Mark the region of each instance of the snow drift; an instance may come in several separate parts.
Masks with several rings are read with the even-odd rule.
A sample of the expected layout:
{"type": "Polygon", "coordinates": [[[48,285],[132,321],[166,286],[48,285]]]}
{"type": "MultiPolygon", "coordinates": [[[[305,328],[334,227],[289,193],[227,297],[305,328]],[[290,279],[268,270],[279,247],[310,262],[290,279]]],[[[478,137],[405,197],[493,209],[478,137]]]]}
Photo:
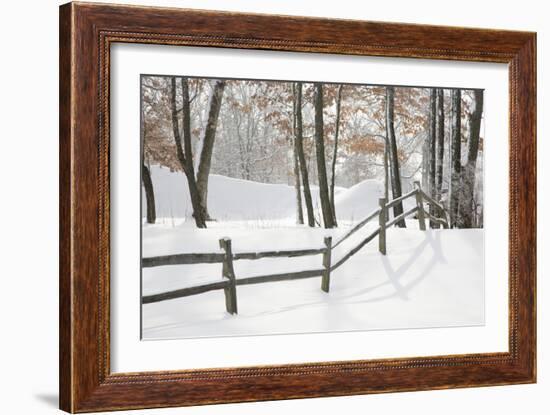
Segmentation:
{"type": "MultiPolygon", "coordinates": [[[[294,220],[296,213],[296,199],[294,187],[286,184],[269,184],[232,178],[213,174],[209,177],[208,206],[210,215],[218,221],[237,220],[253,220],[266,221],[289,218],[294,220]]],[[[157,218],[190,218],[192,214],[192,209],[185,176],[180,172],[172,172],[168,169],[158,166],[151,166],[151,173],[154,189],[157,218]]],[[[377,180],[366,180],[348,189],[337,187],[335,191],[335,199],[337,218],[343,220],[357,220],[367,215],[378,207],[378,199],[383,196],[383,183],[377,180]]],[[[314,209],[318,211],[320,207],[318,186],[311,186],[314,209]]],[[[144,195],[142,201],[142,217],[146,215],[146,203],[144,195]]]]}

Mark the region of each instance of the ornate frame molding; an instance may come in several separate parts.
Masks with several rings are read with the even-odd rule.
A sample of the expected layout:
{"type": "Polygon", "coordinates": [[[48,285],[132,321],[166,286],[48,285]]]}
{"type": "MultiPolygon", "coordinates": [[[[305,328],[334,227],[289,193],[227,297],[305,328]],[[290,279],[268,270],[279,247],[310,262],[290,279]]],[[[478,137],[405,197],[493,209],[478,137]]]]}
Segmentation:
{"type": "Polygon", "coordinates": [[[60,407],[68,412],[80,412],[325,396],[524,383],[534,382],[536,377],[536,275],[536,35],[532,33],[432,26],[228,13],[178,9],[70,3],[60,7],[60,407]],[[273,50],[508,63],[510,88],[510,140],[509,325],[509,352],[415,358],[308,363],[286,365],[137,373],[110,373],[109,301],[110,248],[109,243],[109,91],[110,45],[117,42],[273,50]]]}

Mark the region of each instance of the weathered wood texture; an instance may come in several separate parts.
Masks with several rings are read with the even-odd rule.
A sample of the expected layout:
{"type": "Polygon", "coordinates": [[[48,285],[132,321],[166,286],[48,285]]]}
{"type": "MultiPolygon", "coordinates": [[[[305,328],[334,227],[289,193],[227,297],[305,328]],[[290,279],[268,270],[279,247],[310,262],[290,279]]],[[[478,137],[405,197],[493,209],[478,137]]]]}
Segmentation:
{"type": "Polygon", "coordinates": [[[255,15],[99,4],[73,3],[61,6],[60,15],[60,374],[60,407],[66,411],[79,412],[325,396],[534,382],[536,377],[535,289],[536,255],[536,39],[535,33],[479,29],[278,16],[255,15]],[[109,281],[110,267],[109,228],[109,91],[110,45],[116,42],[256,49],[508,63],[509,67],[510,94],[509,305],[509,352],[397,359],[292,364],[276,366],[217,369],[194,369],[179,371],[116,374],[110,371],[109,281]]]}
{"type": "Polygon", "coordinates": [[[444,206],[439,203],[434,199],[427,194],[422,190],[420,190],[422,197],[425,200],[430,204],[437,208],[441,211],[446,212],[444,206]]]}
{"type": "Polygon", "coordinates": [[[233,264],[232,243],[229,238],[224,238],[219,241],[220,246],[224,251],[224,258],[222,270],[222,276],[228,279],[228,283],[224,290],[226,306],[226,311],[231,314],[238,314],[236,287],[236,278],[233,264]]]}
{"type": "Polygon", "coordinates": [[[446,229],[449,227],[446,220],[442,218],[439,218],[430,214],[429,212],[425,212],[425,214],[428,218],[432,222],[436,224],[441,225],[446,229]]]}
{"type": "Polygon", "coordinates": [[[415,180],[414,185],[414,186],[417,191],[415,195],[416,203],[418,210],[419,229],[423,231],[426,231],[425,214],[421,190],[420,182],[416,181],[415,180]]]}
{"type": "Polygon", "coordinates": [[[367,224],[370,221],[378,216],[380,212],[380,209],[374,210],[371,214],[361,221],[356,225],[335,243],[332,247],[333,248],[337,247],[339,245],[346,240],[352,235],[367,224]]]}
{"type": "Polygon", "coordinates": [[[231,314],[238,314],[236,286],[292,280],[322,276],[322,289],[328,292],[328,288],[330,281],[331,244],[332,238],[328,237],[324,240],[325,248],[312,249],[276,251],[248,252],[233,254],[232,249],[232,242],[230,238],[223,238],[219,240],[219,247],[225,252],[221,253],[190,253],[142,258],[142,268],[179,265],[222,263],[222,276],[226,281],[217,282],[188,287],[175,290],[148,295],[142,297],[142,304],[147,304],[201,294],[215,290],[224,289],[226,311],[231,314]],[[257,276],[237,279],[233,264],[234,260],[256,260],[264,258],[288,258],[313,255],[323,254],[323,264],[324,270],[309,270],[257,276]]]}
{"type": "Polygon", "coordinates": [[[390,227],[399,223],[405,219],[409,216],[415,213],[418,209],[416,206],[406,211],[398,216],[397,216],[390,221],[385,224],[385,227],[390,227]]]}
{"type": "Polygon", "coordinates": [[[433,223],[442,224],[445,228],[449,228],[451,225],[449,217],[451,217],[444,206],[428,195],[419,187],[419,196],[423,213],[425,211],[423,202],[426,201],[434,211],[434,215],[430,213],[426,212],[430,217],[433,223]],[[439,215],[441,217],[437,218],[435,215],[439,215]],[[434,220],[435,217],[440,220],[434,220]]]}
{"type": "MultiPolygon", "coordinates": [[[[175,265],[205,264],[208,263],[223,263],[225,256],[223,253],[186,253],[180,254],[150,257],[143,257],[141,263],[144,268],[160,266],[175,265]]],[[[285,257],[296,257],[323,254],[324,248],[317,249],[291,250],[250,252],[234,253],[233,260],[252,260],[264,258],[285,257]]]]}
{"type": "Polygon", "coordinates": [[[417,190],[413,190],[401,196],[394,199],[393,199],[386,204],[386,209],[390,210],[389,209],[395,206],[403,201],[408,198],[415,195],[416,191],[417,190]]]}
{"type": "Polygon", "coordinates": [[[352,256],[360,250],[368,243],[378,235],[379,235],[380,229],[381,228],[378,228],[375,230],[364,239],[352,249],[345,255],[341,258],[331,267],[331,271],[333,271],[343,264],[352,256]]]}
{"type": "Polygon", "coordinates": [[[230,287],[230,281],[220,281],[217,282],[184,288],[166,292],[144,296],[142,298],[142,304],[147,304],[190,296],[208,292],[215,290],[223,289],[225,290],[230,287]]]}
{"type": "Polygon", "coordinates": [[[188,287],[171,291],[148,295],[142,297],[142,303],[147,304],[190,296],[196,295],[216,290],[224,289],[226,297],[226,310],[231,314],[237,314],[237,308],[236,293],[235,286],[285,281],[304,279],[315,277],[324,276],[327,268],[316,270],[309,270],[258,276],[235,279],[234,282],[230,280],[216,282],[195,286],[188,287]]]}
{"type": "Polygon", "coordinates": [[[331,267],[332,245],[332,237],[324,237],[325,250],[323,253],[323,266],[324,270],[322,274],[322,279],[321,286],[322,290],[328,293],[330,289],[330,279],[331,267]]]}
{"type": "Polygon", "coordinates": [[[317,277],[321,276],[324,270],[320,269],[318,270],[309,270],[292,272],[250,277],[243,278],[239,278],[236,282],[237,285],[246,285],[273,282],[295,280],[317,277]]]}
{"type": "Polygon", "coordinates": [[[385,198],[380,198],[379,201],[380,210],[379,217],[379,232],[378,236],[379,240],[379,252],[385,255],[386,253],[386,225],[387,221],[388,213],[386,206],[386,202],[387,202],[385,198]]]}
{"type": "Polygon", "coordinates": [[[288,257],[288,258],[306,256],[323,254],[325,248],[319,248],[317,249],[289,250],[273,251],[268,251],[235,253],[233,256],[235,260],[254,260],[263,258],[288,257]]]}
{"type": "Polygon", "coordinates": [[[177,254],[142,258],[141,265],[144,268],[173,265],[207,264],[210,263],[223,263],[226,254],[220,253],[185,253],[183,254],[177,254]]]}

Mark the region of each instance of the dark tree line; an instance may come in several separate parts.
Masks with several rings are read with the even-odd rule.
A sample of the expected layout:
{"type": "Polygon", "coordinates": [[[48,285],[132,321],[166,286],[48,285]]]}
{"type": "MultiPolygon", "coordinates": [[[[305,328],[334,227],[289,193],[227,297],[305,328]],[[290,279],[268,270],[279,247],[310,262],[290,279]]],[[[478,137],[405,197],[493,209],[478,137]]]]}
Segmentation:
{"type": "Polygon", "coordinates": [[[462,180],[461,185],[462,191],[459,204],[461,225],[465,228],[470,228],[475,226],[475,220],[474,216],[477,208],[475,198],[476,168],[478,155],[480,144],[480,132],[483,107],[483,90],[474,90],[473,107],[473,111],[469,118],[469,129],[468,146],[466,163],[462,169],[462,180]]]}
{"type": "MultiPolygon", "coordinates": [[[[480,148],[480,133],[483,108],[483,90],[471,90],[471,111],[467,113],[463,105],[463,90],[453,88],[450,92],[450,111],[451,115],[450,126],[450,181],[448,202],[451,226],[458,228],[470,228],[478,226],[476,221],[477,209],[476,197],[475,193],[477,160],[480,148]],[[462,124],[462,113],[466,113],[467,129],[468,136],[466,138],[462,124]],[[466,147],[466,158],[463,153],[463,147],[466,147]]],[[[430,92],[429,109],[429,132],[425,157],[427,157],[428,173],[428,191],[433,198],[443,203],[444,160],[445,148],[445,126],[444,91],[440,88],[431,88],[430,92]]],[[[430,214],[437,216],[439,212],[430,207],[430,214]]],[[[439,227],[436,223],[431,222],[431,227],[439,227]]]]}
{"type": "MultiPolygon", "coordinates": [[[[477,160],[480,149],[480,133],[483,110],[483,90],[469,90],[470,112],[466,111],[463,105],[463,90],[453,88],[450,92],[450,111],[451,115],[449,144],[450,148],[449,161],[450,178],[447,190],[451,226],[457,228],[470,228],[479,226],[480,221],[476,219],[479,204],[476,199],[477,160]],[[466,139],[462,125],[463,113],[466,113],[467,131],[468,135],[466,139]],[[464,161],[463,147],[466,147],[466,156],[464,161]]],[[[424,178],[424,190],[443,205],[447,204],[444,200],[444,187],[445,131],[445,94],[443,88],[430,88],[427,103],[427,123],[423,154],[424,178]]],[[[395,87],[386,87],[386,127],[384,163],[386,182],[391,184],[392,198],[399,198],[402,194],[402,190],[398,148],[395,131],[395,87]]],[[[394,216],[400,215],[404,209],[400,202],[393,209],[394,216]]],[[[430,205],[429,211],[432,216],[437,217],[442,213],[430,205]]],[[[431,228],[439,228],[437,223],[430,221],[431,228]]],[[[406,222],[402,221],[396,225],[404,227],[406,222]]],[[[386,185],[386,198],[389,190],[386,185]]]]}

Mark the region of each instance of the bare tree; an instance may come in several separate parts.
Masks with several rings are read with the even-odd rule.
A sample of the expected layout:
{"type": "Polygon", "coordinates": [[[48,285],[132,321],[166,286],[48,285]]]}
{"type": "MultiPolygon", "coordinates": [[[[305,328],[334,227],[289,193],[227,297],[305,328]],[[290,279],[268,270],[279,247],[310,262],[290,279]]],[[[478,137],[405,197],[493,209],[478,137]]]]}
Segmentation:
{"type": "Polygon", "coordinates": [[[335,135],[334,133],[334,146],[332,158],[331,169],[330,197],[330,202],[333,215],[334,226],[337,226],[336,212],[335,203],[334,193],[335,187],[335,175],[337,156],[340,125],[341,102],[343,85],[340,84],[337,91],[336,106],[335,135]]]}
{"type": "Polygon", "coordinates": [[[145,104],[142,100],[141,105],[141,145],[142,171],[141,175],[146,197],[146,217],[147,223],[153,224],[156,220],[156,211],[154,194],[154,190],[149,167],[145,164],[145,151],[144,151],[146,139],[146,132],[145,113],[144,108],[145,104]]]}
{"type": "Polygon", "coordinates": [[[323,87],[321,83],[315,83],[314,86],[315,132],[315,142],[317,166],[319,187],[319,194],[324,226],[326,228],[332,228],[335,226],[333,214],[329,198],[329,193],[326,170],[324,139],[323,104],[323,87]]]}
{"type": "Polygon", "coordinates": [[[223,94],[226,82],[225,81],[217,80],[214,85],[210,100],[210,104],[206,126],[204,131],[203,142],[197,176],[197,185],[206,214],[206,220],[211,220],[208,210],[207,198],[208,194],[208,180],[209,176],[218,120],[223,98],[223,94]]]}
{"type": "Polygon", "coordinates": [[[480,131],[483,107],[483,90],[478,89],[473,91],[473,109],[468,120],[469,124],[469,129],[468,150],[466,163],[463,168],[462,179],[462,190],[460,204],[460,215],[462,219],[462,227],[469,228],[476,226],[475,216],[477,212],[477,206],[475,202],[476,166],[478,156],[480,140],[480,131]]]}
{"type": "MultiPolygon", "coordinates": [[[[429,111],[429,116],[428,149],[427,154],[429,159],[428,164],[428,171],[429,177],[428,181],[429,193],[431,197],[436,197],[436,88],[430,88],[429,111]]],[[[431,204],[429,208],[430,215],[435,216],[435,209],[431,204]]],[[[430,226],[433,228],[439,227],[435,221],[430,221],[430,226]]]]}
{"type": "Polygon", "coordinates": [[[444,97],[444,92],[442,88],[437,88],[436,115],[436,141],[437,145],[436,170],[436,200],[441,201],[442,196],[443,176],[444,151],[445,131],[444,97]]]}
{"type": "Polygon", "coordinates": [[[181,78],[182,100],[182,120],[183,128],[180,132],[177,102],[177,88],[176,77],[171,77],[171,106],[173,133],[176,146],[177,156],[188,182],[189,192],[193,209],[193,215],[197,228],[206,228],[206,213],[197,184],[193,164],[193,160],[191,140],[189,96],[188,78],[181,78]],[[183,147],[182,144],[182,131],[183,133],[183,147]]]}
{"type": "Polygon", "coordinates": [[[147,223],[153,224],[156,220],[156,213],[154,193],[153,184],[151,178],[150,171],[146,164],[142,162],[142,179],[145,191],[146,199],[146,213],[147,223]]]}
{"type": "Polygon", "coordinates": [[[308,220],[308,224],[311,228],[315,226],[315,219],[311,194],[309,183],[309,178],[306,158],[305,157],[303,145],[303,128],[302,105],[302,83],[298,81],[295,85],[295,98],[296,102],[295,106],[296,110],[296,122],[295,139],[297,148],[304,195],[308,220]]]}
{"type": "MultiPolygon", "coordinates": [[[[388,141],[390,149],[389,153],[390,165],[390,171],[392,183],[392,196],[394,199],[399,197],[402,195],[401,182],[401,178],[399,170],[399,163],[396,138],[394,124],[394,98],[395,92],[394,87],[388,86],[386,89],[386,129],[388,141]]],[[[394,206],[394,216],[397,217],[403,213],[403,206],[401,201],[394,206]]],[[[397,227],[406,227],[405,221],[402,220],[397,223],[397,227]]]]}
{"type": "Polygon", "coordinates": [[[300,171],[299,158],[298,140],[296,138],[296,134],[297,114],[295,94],[296,94],[295,88],[295,84],[292,82],[292,91],[293,97],[292,102],[293,108],[292,117],[293,145],[293,161],[294,163],[293,168],[295,185],[296,201],[296,224],[304,224],[304,218],[303,213],[300,171]]]}
{"type": "Polygon", "coordinates": [[[384,142],[384,155],[383,159],[384,169],[384,198],[389,201],[389,189],[390,185],[389,166],[389,151],[390,151],[387,137],[385,137],[384,142]]]}
{"type": "Polygon", "coordinates": [[[451,125],[451,183],[450,206],[450,215],[451,225],[454,227],[461,227],[462,222],[459,216],[459,207],[461,188],[461,116],[461,89],[454,89],[451,93],[452,118],[451,125]]]}

